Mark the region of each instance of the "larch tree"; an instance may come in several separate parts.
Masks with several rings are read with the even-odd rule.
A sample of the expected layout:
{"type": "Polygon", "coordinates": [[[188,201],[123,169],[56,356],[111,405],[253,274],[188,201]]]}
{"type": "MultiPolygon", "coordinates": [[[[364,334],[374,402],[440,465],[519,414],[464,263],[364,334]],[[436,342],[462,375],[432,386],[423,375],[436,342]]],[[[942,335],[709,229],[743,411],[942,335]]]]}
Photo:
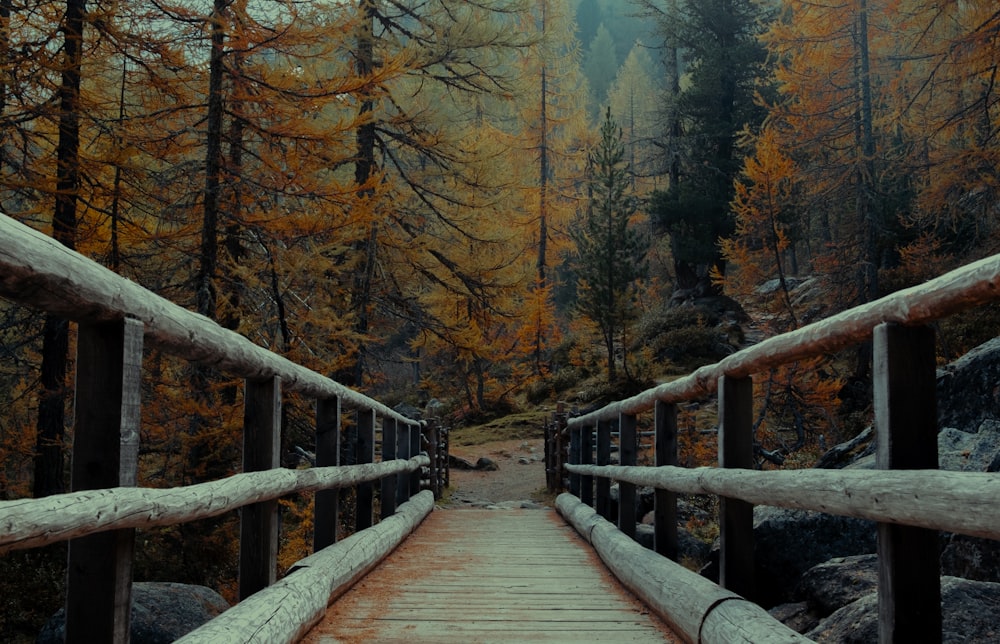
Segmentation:
{"type": "Polygon", "coordinates": [[[591,197],[587,205],[579,214],[571,233],[575,244],[574,268],[578,279],[578,311],[598,328],[606,352],[608,382],[614,382],[617,377],[616,347],[621,347],[623,368],[626,377],[630,377],[627,358],[627,329],[636,314],[634,299],[636,285],[647,273],[646,253],[649,238],[633,224],[638,203],[632,192],[621,131],[608,108],[602,123],[599,140],[590,154],[590,185],[591,197]]]}

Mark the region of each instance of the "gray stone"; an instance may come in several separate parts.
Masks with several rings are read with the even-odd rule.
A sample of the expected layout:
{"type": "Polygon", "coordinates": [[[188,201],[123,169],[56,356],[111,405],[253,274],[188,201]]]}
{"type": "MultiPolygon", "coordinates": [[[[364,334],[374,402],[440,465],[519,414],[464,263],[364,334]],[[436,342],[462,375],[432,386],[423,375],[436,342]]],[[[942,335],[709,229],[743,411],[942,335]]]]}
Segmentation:
{"type": "Polygon", "coordinates": [[[813,567],[836,557],[875,553],[876,544],[876,530],[874,522],[801,510],[759,506],[754,509],[755,567],[756,571],[758,603],[767,608],[792,600],[791,593],[803,573],[813,567]]]}
{"type": "MultiPolygon", "coordinates": [[[[992,644],[1000,640],[1000,613],[996,609],[1000,602],[1000,584],[966,580],[953,577],[942,577],[942,641],[946,644],[992,644]]],[[[817,642],[835,642],[839,644],[865,644],[878,641],[878,604],[877,593],[872,593],[836,611],[805,635],[817,642]]]]}
{"type": "MultiPolygon", "coordinates": [[[[131,642],[135,644],[169,644],[220,614],[229,608],[228,602],[212,589],[202,586],[165,582],[135,582],[132,589],[131,642]]],[[[65,609],[61,609],[46,622],[36,641],[37,644],[61,644],[65,638],[65,609]]]]}
{"type": "Polygon", "coordinates": [[[826,617],[841,608],[877,590],[878,582],[878,557],[874,554],[831,559],[808,570],[801,576],[795,596],[809,604],[811,610],[821,617],[826,617]]]}
{"type": "Polygon", "coordinates": [[[980,345],[938,371],[937,380],[938,418],[940,427],[950,427],[969,432],[976,432],[985,419],[1000,420],[1000,370],[1000,336],[980,345]]]}
{"type": "Polygon", "coordinates": [[[793,603],[782,604],[771,609],[768,612],[773,618],[781,622],[786,626],[799,633],[803,633],[816,627],[819,622],[819,617],[814,613],[806,602],[797,602],[793,603]]]}

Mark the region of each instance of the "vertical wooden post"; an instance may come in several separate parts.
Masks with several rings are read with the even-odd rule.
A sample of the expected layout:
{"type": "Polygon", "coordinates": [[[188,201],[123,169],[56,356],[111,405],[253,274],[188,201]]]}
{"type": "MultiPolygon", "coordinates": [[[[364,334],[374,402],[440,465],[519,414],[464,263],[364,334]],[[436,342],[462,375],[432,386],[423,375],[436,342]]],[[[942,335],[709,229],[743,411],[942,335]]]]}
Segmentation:
{"type": "MultiPolygon", "coordinates": [[[[877,469],[938,469],[935,346],[934,331],[929,327],[906,327],[894,324],[882,324],[874,329],[873,367],[873,387],[877,451],[876,462],[877,469]]],[[[879,523],[877,544],[879,559],[879,639],[880,643],[938,642],[942,640],[939,540],[937,531],[913,527],[879,523]]]]}
{"type": "MultiPolygon", "coordinates": [[[[374,409],[362,410],[357,411],[358,438],[356,463],[361,464],[374,463],[374,444],[376,413],[374,409]]],[[[357,485],[356,531],[360,531],[373,525],[374,482],[364,482],[357,485]]]]}
{"type": "MultiPolygon", "coordinates": [[[[381,478],[380,509],[380,515],[383,520],[396,512],[396,498],[397,478],[394,474],[381,478]]],[[[385,417],[382,424],[382,463],[396,459],[398,421],[392,418],[385,417]]]]}
{"type": "Polygon", "coordinates": [[[429,486],[435,499],[441,498],[439,444],[440,434],[440,427],[436,419],[429,419],[426,423],[426,433],[428,437],[428,454],[430,458],[429,475],[429,486]]]}
{"type": "MultiPolygon", "coordinates": [[[[78,337],[74,436],[70,488],[74,491],[136,485],[139,434],[143,325],[137,320],[125,319],[114,322],[80,325],[78,337]]],[[[126,529],[92,535],[70,540],[68,552],[66,607],[66,643],[103,641],[126,644],[129,640],[134,529],[126,529]]]]}
{"type": "Polygon", "coordinates": [[[548,492],[553,493],[556,491],[555,480],[555,463],[553,445],[554,447],[554,418],[553,421],[547,421],[544,425],[544,458],[546,481],[546,488],[548,492]]]}
{"type": "MultiPolygon", "coordinates": [[[[619,420],[619,446],[620,466],[632,466],[637,464],[637,417],[633,414],[621,414],[619,420]]],[[[634,539],[636,534],[636,489],[634,484],[619,481],[618,527],[625,534],[634,539]]]]}
{"type": "MultiPolygon", "coordinates": [[[[405,424],[397,428],[397,443],[396,452],[397,458],[407,460],[411,457],[410,448],[409,426],[405,424]]],[[[410,480],[409,473],[401,473],[396,475],[397,480],[396,485],[396,502],[397,506],[409,500],[410,496],[410,480]]]]}
{"type": "MultiPolygon", "coordinates": [[[[604,420],[597,423],[596,465],[602,466],[611,464],[611,445],[612,421],[604,420]]],[[[604,477],[598,477],[596,483],[595,509],[599,515],[609,521],[615,520],[611,510],[611,499],[610,495],[611,479],[604,477]]]]}
{"type": "MultiPolygon", "coordinates": [[[[586,426],[580,428],[581,445],[580,448],[580,463],[589,465],[594,463],[594,439],[593,435],[596,428],[586,426]]],[[[594,477],[591,475],[584,475],[580,477],[581,490],[580,499],[585,505],[594,506],[594,477]]]]}
{"type": "MultiPolygon", "coordinates": [[[[244,396],[243,472],[262,471],[279,467],[281,398],[280,378],[273,377],[263,380],[246,380],[244,396]]],[[[239,596],[241,600],[274,583],[276,578],[278,539],[278,500],[257,502],[241,509],[239,588],[239,596]]]]}
{"type": "MultiPolygon", "coordinates": [[[[660,489],[656,489],[654,493],[654,551],[673,560],[677,560],[677,496],[675,492],[660,489]]],[[[677,466],[677,405],[657,401],[654,410],[655,442],[655,466],[677,466]]]]}
{"type": "MultiPolygon", "coordinates": [[[[336,398],[320,399],[316,403],[316,467],[338,466],[340,462],[341,407],[340,399],[336,398]]],[[[317,551],[336,542],[339,519],[339,489],[316,491],[314,498],[314,550],[317,551]]]]}
{"type": "MultiPolygon", "coordinates": [[[[410,445],[410,453],[411,457],[421,454],[421,424],[414,424],[409,427],[410,445]]],[[[410,474],[410,497],[417,495],[420,491],[421,469],[418,468],[410,474]]]]}
{"type": "MultiPolygon", "coordinates": [[[[752,601],[755,594],[754,571],[753,506],[748,502],[720,497],[720,585],[752,601]]],[[[740,468],[751,469],[753,465],[752,420],[753,387],[751,378],[735,378],[724,376],[719,379],[719,466],[726,468],[740,468]]]]}
{"type": "MultiPolygon", "coordinates": [[[[568,462],[575,465],[581,463],[582,439],[582,427],[574,427],[569,429],[569,458],[568,462]]],[[[569,478],[569,492],[579,498],[581,494],[581,476],[576,473],[570,473],[569,478]]]]}

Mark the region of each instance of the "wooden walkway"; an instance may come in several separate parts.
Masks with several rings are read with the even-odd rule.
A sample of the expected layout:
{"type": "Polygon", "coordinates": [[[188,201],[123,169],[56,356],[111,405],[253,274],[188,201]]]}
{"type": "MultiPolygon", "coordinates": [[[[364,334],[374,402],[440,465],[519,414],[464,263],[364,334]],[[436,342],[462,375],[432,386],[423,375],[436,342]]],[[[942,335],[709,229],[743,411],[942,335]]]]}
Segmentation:
{"type": "Polygon", "coordinates": [[[313,644],[337,642],[503,642],[676,642],[681,640],[616,583],[587,544],[552,510],[453,510],[437,510],[383,563],[333,604],[324,619],[301,641],[313,644]]]}

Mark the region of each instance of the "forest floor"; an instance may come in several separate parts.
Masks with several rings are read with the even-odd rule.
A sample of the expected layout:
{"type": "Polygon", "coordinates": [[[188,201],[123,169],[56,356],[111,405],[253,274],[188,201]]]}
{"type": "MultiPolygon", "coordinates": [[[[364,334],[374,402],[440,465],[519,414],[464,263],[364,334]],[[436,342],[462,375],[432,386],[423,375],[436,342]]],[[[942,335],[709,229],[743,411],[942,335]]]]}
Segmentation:
{"type": "Polygon", "coordinates": [[[544,446],[542,438],[519,438],[485,442],[475,445],[453,445],[450,449],[452,454],[472,463],[484,456],[494,462],[498,469],[491,471],[473,470],[469,471],[451,467],[450,485],[440,505],[450,509],[485,507],[491,506],[518,507],[525,502],[531,502],[541,505],[550,505],[552,500],[545,490],[544,446]]]}

